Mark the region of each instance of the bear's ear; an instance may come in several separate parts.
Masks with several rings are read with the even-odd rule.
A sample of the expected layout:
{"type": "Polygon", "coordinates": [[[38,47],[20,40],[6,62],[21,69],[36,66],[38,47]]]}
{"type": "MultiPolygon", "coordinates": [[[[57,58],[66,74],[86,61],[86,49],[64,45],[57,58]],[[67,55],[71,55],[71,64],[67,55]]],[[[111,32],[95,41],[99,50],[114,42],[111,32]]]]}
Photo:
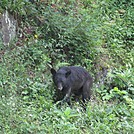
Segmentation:
{"type": "Polygon", "coordinates": [[[71,74],[71,70],[70,69],[66,72],[65,76],[66,74],[66,78],[71,74]]]}
{"type": "Polygon", "coordinates": [[[51,74],[53,75],[57,74],[56,73],[55,69],[51,68],[51,74]]]}

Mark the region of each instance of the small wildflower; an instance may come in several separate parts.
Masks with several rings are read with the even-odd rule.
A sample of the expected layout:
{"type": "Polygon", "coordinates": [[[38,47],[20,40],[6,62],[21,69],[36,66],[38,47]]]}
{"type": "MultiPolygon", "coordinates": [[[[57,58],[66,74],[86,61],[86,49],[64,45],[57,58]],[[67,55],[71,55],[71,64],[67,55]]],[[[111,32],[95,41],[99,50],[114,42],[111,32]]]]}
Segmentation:
{"type": "Polygon", "coordinates": [[[38,36],[36,33],[34,36],[37,40],[38,36]]]}

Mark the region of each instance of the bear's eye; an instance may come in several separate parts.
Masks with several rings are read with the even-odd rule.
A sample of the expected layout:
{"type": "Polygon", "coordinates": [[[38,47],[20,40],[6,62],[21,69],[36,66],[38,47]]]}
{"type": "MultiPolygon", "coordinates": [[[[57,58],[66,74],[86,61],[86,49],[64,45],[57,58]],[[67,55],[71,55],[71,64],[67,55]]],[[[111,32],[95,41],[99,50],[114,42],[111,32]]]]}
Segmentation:
{"type": "Polygon", "coordinates": [[[63,80],[61,79],[58,80],[59,83],[63,83],[63,80]]]}

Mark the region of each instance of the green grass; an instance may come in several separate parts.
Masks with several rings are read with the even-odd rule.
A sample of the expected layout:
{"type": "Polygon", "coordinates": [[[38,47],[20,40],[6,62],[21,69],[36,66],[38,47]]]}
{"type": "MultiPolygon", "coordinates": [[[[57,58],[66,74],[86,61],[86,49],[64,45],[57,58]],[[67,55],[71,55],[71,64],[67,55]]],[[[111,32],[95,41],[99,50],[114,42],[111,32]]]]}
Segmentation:
{"type": "MultiPolygon", "coordinates": [[[[55,105],[48,101],[46,103],[46,101],[41,105],[42,101],[39,96],[38,99],[35,99],[31,101],[25,101],[21,99],[23,98],[15,97],[5,98],[1,99],[0,117],[1,121],[0,125],[1,127],[1,133],[6,133],[4,134],[12,133],[10,134],[17,133],[24,134],[25,133],[37,134],[44,133],[49,134],[47,133],[53,134],[58,133],[62,134],[67,133],[78,134],[76,133],[82,134],[80,133],[95,134],[103,134],[101,133],[109,134],[113,134],[126,133],[130,134],[133,133],[134,129],[134,125],[133,120],[134,122],[134,116],[133,109],[129,109],[127,105],[122,103],[118,104],[100,103],[89,102],[88,107],[87,105],[87,110],[85,111],[77,104],[71,109],[67,106],[62,106],[61,108],[57,108],[56,105],[55,105]]],[[[46,100],[46,98],[43,99],[46,100]]]]}

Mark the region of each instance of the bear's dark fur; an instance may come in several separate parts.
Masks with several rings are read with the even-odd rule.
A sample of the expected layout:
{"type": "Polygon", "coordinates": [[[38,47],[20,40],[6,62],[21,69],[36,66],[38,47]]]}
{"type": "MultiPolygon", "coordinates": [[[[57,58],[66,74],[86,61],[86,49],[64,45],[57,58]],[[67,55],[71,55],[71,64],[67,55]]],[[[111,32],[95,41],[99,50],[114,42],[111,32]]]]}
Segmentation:
{"type": "Polygon", "coordinates": [[[52,67],[51,71],[54,83],[56,85],[57,89],[58,96],[56,101],[61,100],[66,101],[70,106],[70,97],[73,93],[76,96],[82,96],[82,97],[83,102],[90,99],[91,93],[91,89],[93,82],[93,80],[89,73],[83,68],[82,67],[74,66],[69,66],[67,67],[62,67],[57,71],[55,71],[52,67]]]}

